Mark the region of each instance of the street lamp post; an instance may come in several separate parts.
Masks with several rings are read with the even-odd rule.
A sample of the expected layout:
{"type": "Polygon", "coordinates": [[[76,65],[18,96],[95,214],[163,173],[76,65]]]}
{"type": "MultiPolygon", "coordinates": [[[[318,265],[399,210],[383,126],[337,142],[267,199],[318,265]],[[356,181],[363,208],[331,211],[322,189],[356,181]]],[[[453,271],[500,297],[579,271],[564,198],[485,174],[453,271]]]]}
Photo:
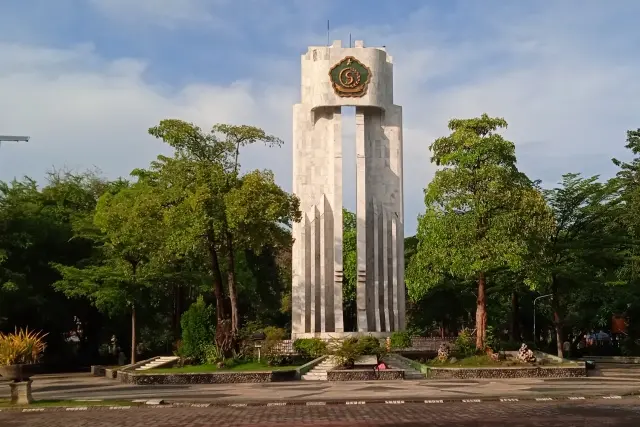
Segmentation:
{"type": "Polygon", "coordinates": [[[0,146],[2,142],[28,142],[30,138],[29,136],[20,136],[4,135],[0,135],[0,146]]]}
{"type": "Polygon", "coordinates": [[[536,304],[537,300],[544,298],[546,298],[552,296],[552,294],[547,294],[535,298],[533,302],[533,332],[534,344],[537,344],[536,327],[536,304]]]}

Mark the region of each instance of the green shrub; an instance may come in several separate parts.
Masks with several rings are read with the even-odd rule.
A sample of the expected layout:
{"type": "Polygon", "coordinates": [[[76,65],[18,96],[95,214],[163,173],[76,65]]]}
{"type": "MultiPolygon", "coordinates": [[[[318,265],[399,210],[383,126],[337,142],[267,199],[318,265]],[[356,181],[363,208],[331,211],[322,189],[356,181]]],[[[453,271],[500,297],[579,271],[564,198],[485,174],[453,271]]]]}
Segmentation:
{"type": "Polygon", "coordinates": [[[332,355],[336,358],[341,365],[348,367],[352,367],[356,359],[361,355],[358,340],[359,339],[351,337],[353,338],[347,338],[343,340],[332,343],[331,350],[332,355]]]}
{"type": "Polygon", "coordinates": [[[476,352],[475,341],[469,330],[465,328],[459,334],[454,343],[454,353],[459,359],[469,357],[475,355],[476,352]]]}
{"type": "Polygon", "coordinates": [[[255,346],[255,342],[253,338],[256,333],[263,331],[264,327],[262,324],[256,321],[248,321],[239,331],[238,335],[239,341],[239,348],[238,357],[246,361],[254,360],[256,356],[255,346]]]}
{"type": "Polygon", "coordinates": [[[199,297],[181,317],[182,337],[180,351],[182,357],[195,359],[201,362],[205,360],[205,349],[214,342],[215,329],[213,321],[213,310],[211,306],[207,305],[202,297],[199,297]]]}
{"type": "Polygon", "coordinates": [[[391,349],[400,349],[411,348],[412,344],[411,334],[406,331],[398,331],[392,333],[390,339],[391,349]]]}
{"type": "Polygon", "coordinates": [[[383,348],[380,344],[380,340],[372,336],[366,336],[358,338],[357,347],[360,354],[358,355],[375,355],[379,357],[383,354],[383,348]]]}
{"type": "Polygon", "coordinates": [[[287,364],[290,358],[287,358],[279,353],[277,346],[286,336],[286,332],[284,329],[275,327],[267,327],[262,330],[265,335],[265,339],[262,344],[261,353],[270,366],[278,366],[287,364]]]}
{"type": "Polygon", "coordinates": [[[203,362],[210,364],[215,364],[224,360],[224,354],[216,345],[211,343],[212,344],[206,344],[203,348],[203,362]]]}
{"type": "Polygon", "coordinates": [[[365,336],[359,338],[353,337],[345,339],[341,341],[333,341],[330,347],[330,354],[331,354],[338,359],[339,363],[346,367],[353,367],[354,363],[360,356],[367,355],[374,355],[380,358],[384,353],[384,349],[377,338],[370,336],[365,336]]]}
{"type": "Polygon", "coordinates": [[[305,358],[312,358],[314,359],[327,354],[327,344],[324,340],[317,338],[310,338],[308,339],[299,339],[295,340],[293,344],[293,348],[297,354],[305,358]]]}
{"type": "Polygon", "coordinates": [[[491,348],[495,352],[499,352],[501,349],[501,344],[500,340],[495,333],[495,329],[491,326],[487,326],[485,334],[485,346],[491,348]]]}
{"type": "Polygon", "coordinates": [[[286,339],[286,332],[283,328],[279,328],[270,326],[269,327],[265,327],[262,331],[265,335],[265,340],[268,341],[281,341],[286,339]]]}

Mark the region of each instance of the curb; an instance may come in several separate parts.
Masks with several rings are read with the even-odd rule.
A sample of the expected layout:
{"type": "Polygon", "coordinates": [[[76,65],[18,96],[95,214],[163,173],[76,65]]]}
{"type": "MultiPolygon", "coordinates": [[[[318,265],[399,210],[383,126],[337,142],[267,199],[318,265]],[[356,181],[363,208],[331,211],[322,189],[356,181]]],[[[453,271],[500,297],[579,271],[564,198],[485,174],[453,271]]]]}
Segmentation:
{"type": "Polygon", "coordinates": [[[158,409],[181,408],[222,408],[278,407],[287,406],[309,406],[374,405],[389,404],[387,405],[420,404],[427,405],[453,403],[473,404],[486,403],[502,403],[506,404],[524,402],[572,402],[624,400],[639,399],[639,395],[633,394],[629,395],[616,395],[553,397],[497,398],[437,399],[420,399],[390,400],[380,399],[358,400],[297,401],[283,401],[240,403],[195,403],[167,402],[159,399],[153,400],[133,400],[131,405],[119,406],[100,405],[90,406],[69,406],[34,408],[16,408],[6,407],[0,408],[0,412],[40,413],[45,412],[70,412],[93,411],[123,411],[143,408],[158,409]]]}

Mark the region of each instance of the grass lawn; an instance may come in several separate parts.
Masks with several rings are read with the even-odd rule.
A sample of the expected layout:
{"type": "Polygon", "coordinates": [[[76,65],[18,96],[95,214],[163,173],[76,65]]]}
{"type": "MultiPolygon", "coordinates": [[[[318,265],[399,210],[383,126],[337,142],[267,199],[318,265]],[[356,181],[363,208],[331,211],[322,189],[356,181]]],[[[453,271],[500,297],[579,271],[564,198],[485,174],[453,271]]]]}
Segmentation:
{"type": "Polygon", "coordinates": [[[217,366],[208,364],[200,365],[191,365],[182,367],[168,368],[160,368],[143,371],[137,371],[136,373],[152,374],[161,373],[199,373],[222,372],[250,372],[263,371],[286,370],[296,369],[300,365],[290,366],[269,366],[265,363],[259,362],[246,362],[227,368],[219,369],[217,366]]]}
{"type": "Polygon", "coordinates": [[[12,405],[9,399],[0,399],[0,408],[7,408],[11,407],[28,408],[51,407],[77,407],[100,406],[135,406],[142,405],[139,403],[134,403],[130,401],[116,400],[90,401],[62,400],[35,400],[31,405],[12,405]]]}
{"type": "Polygon", "coordinates": [[[426,365],[434,368],[459,367],[465,367],[469,368],[480,367],[532,367],[543,366],[547,367],[566,366],[574,365],[573,363],[569,362],[560,363],[546,362],[530,364],[526,364],[513,360],[509,360],[493,361],[489,356],[483,355],[473,356],[458,360],[454,363],[449,362],[451,361],[441,362],[435,358],[426,363],[426,365]]]}

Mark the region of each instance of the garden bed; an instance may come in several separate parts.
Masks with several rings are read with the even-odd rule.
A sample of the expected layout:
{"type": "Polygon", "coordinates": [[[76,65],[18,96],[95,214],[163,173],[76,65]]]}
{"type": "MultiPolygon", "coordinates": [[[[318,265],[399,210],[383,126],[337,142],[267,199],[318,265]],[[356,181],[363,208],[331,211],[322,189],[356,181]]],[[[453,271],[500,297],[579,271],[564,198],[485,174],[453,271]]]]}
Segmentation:
{"type": "Polygon", "coordinates": [[[390,380],[404,380],[404,370],[390,369],[383,370],[365,369],[348,369],[343,367],[340,367],[327,371],[327,381],[359,381],[390,380]]]}
{"type": "Polygon", "coordinates": [[[297,370],[300,365],[290,366],[271,366],[258,362],[248,362],[238,364],[225,368],[219,368],[215,365],[191,365],[180,367],[151,369],[146,371],[119,371],[118,378],[125,384],[145,385],[166,384],[209,384],[232,383],[257,383],[287,381],[296,380],[299,376],[297,370]]]}
{"type": "MultiPolygon", "coordinates": [[[[429,379],[463,379],[486,378],[551,378],[586,377],[586,367],[584,363],[572,362],[539,352],[535,352],[538,361],[533,363],[522,363],[512,359],[496,361],[487,356],[472,356],[458,360],[454,359],[442,362],[435,359],[425,362],[409,358],[412,365],[422,372],[426,372],[429,379]]],[[[507,352],[507,355],[513,357],[512,352],[507,352]]]]}
{"type": "Polygon", "coordinates": [[[485,379],[492,378],[497,379],[520,378],[565,378],[586,377],[586,366],[542,366],[500,367],[470,367],[448,368],[441,368],[427,367],[427,379],[485,379]]]}
{"type": "Polygon", "coordinates": [[[258,383],[288,381],[293,381],[297,379],[297,372],[295,368],[290,368],[286,370],[260,371],[225,371],[202,373],[172,373],[140,374],[128,372],[120,372],[118,376],[121,382],[126,384],[141,385],[180,384],[211,384],[234,383],[258,383]]]}
{"type": "Polygon", "coordinates": [[[189,365],[180,367],[162,368],[151,369],[144,371],[135,371],[138,373],[146,375],[159,374],[197,373],[208,373],[231,372],[266,372],[288,370],[296,370],[301,365],[277,366],[270,366],[264,363],[258,362],[246,362],[223,368],[219,368],[215,365],[208,364],[198,365],[189,365]]]}

